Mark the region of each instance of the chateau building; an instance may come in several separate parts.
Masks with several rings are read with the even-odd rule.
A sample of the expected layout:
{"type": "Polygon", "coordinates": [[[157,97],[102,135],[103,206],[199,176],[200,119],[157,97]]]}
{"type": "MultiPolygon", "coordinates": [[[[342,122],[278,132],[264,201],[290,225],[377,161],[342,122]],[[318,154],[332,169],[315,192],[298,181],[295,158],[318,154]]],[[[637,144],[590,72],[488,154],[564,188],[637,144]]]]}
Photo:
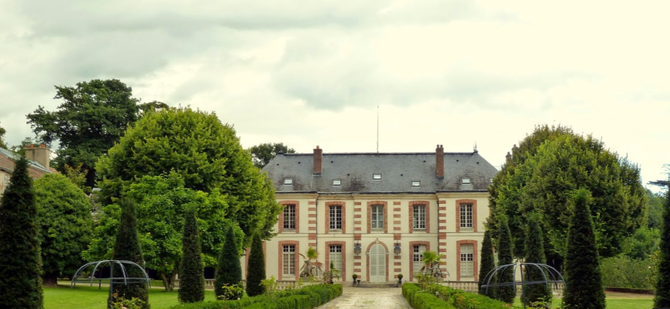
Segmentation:
{"type": "Polygon", "coordinates": [[[422,266],[421,257],[425,250],[437,251],[441,256],[441,269],[446,275],[445,280],[468,281],[477,280],[479,252],[484,233],[484,222],[489,213],[487,188],[498,170],[475,151],[467,153],[445,153],[442,146],[438,145],[434,153],[325,153],[317,146],[312,154],[279,154],[263,169],[274,183],[276,200],[285,207],[274,230],[278,234],[265,244],[267,276],[274,276],[279,280],[297,280],[304,261],[303,256],[309,247],[315,248],[324,271],[328,270],[330,263],[340,271],[342,281],[351,281],[351,274],[357,274],[362,282],[387,282],[396,280],[398,274],[404,274],[404,280],[411,281],[422,266]]]}
{"type": "MultiPolygon", "coordinates": [[[[31,178],[38,179],[47,173],[56,173],[57,171],[49,166],[50,156],[50,150],[44,145],[27,145],[25,152],[25,156],[29,161],[28,168],[28,172],[31,178]]],[[[13,172],[15,164],[14,162],[20,158],[19,155],[7,149],[0,147],[0,197],[9,184],[11,173],[13,172]]]]}

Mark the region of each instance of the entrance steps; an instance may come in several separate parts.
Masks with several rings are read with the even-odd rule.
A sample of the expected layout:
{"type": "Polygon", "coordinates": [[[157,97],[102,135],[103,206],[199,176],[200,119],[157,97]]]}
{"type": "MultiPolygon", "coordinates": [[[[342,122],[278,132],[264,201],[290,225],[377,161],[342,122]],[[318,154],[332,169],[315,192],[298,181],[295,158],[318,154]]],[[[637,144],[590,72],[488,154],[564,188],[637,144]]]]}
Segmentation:
{"type": "Polygon", "coordinates": [[[351,286],[353,287],[368,288],[391,288],[400,287],[397,283],[397,281],[387,282],[365,282],[361,281],[359,284],[353,285],[351,286]]]}

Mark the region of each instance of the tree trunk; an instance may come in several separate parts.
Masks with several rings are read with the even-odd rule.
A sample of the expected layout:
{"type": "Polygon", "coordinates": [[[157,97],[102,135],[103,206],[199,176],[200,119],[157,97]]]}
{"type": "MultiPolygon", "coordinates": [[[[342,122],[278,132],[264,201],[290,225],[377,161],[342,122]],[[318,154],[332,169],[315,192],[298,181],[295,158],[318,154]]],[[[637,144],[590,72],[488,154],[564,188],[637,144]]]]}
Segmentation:
{"type": "Polygon", "coordinates": [[[51,273],[47,273],[43,274],[42,278],[43,282],[43,286],[56,286],[57,284],[58,273],[56,272],[49,272],[51,273]]]}
{"type": "Polygon", "coordinates": [[[160,272],[160,275],[166,292],[172,292],[174,289],[177,273],[178,273],[177,268],[170,273],[171,274],[167,274],[164,272],[160,272]]]}

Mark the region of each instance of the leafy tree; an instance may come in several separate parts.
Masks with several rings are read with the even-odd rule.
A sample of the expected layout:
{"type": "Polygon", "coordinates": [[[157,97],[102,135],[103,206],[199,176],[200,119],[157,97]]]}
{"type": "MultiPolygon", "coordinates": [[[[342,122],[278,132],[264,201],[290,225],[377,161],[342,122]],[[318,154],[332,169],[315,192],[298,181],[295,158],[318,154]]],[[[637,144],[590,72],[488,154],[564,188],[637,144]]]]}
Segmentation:
{"type": "MultiPolygon", "coordinates": [[[[524,251],[518,247],[523,244],[527,213],[538,212],[541,216],[541,225],[545,233],[545,252],[550,265],[559,266],[565,251],[565,241],[570,214],[566,206],[571,191],[584,186],[592,192],[594,200],[591,216],[597,216],[596,225],[599,253],[604,257],[612,256],[622,252],[622,240],[633,233],[636,228],[644,224],[646,204],[645,193],[640,181],[639,168],[626,160],[607,150],[602,142],[594,139],[590,136],[584,137],[574,134],[569,128],[541,126],[514,148],[508,160],[489,188],[491,209],[494,214],[506,214],[510,221],[510,228],[515,239],[515,256],[522,257],[524,251]]],[[[493,221],[492,228],[497,229],[497,223],[493,221]]]]}
{"type": "Polygon", "coordinates": [[[37,219],[37,209],[35,201],[32,181],[28,174],[27,167],[28,163],[25,158],[21,158],[16,163],[10,179],[10,183],[4,192],[0,201],[0,253],[0,304],[0,308],[43,308],[42,288],[40,274],[41,266],[37,219]]]}
{"type": "Polygon", "coordinates": [[[7,146],[4,141],[4,135],[6,134],[6,130],[2,127],[0,125],[0,148],[3,148],[7,149],[7,146]]]}
{"type": "Polygon", "coordinates": [[[633,259],[637,259],[641,260],[648,259],[654,252],[658,250],[661,237],[659,229],[644,227],[637,229],[634,234],[623,242],[623,253],[627,256],[633,259]]]}
{"type": "Polygon", "coordinates": [[[663,224],[661,228],[661,237],[658,267],[657,281],[655,287],[654,307],[659,308],[665,308],[670,307],[670,181],[657,181],[655,184],[667,187],[665,202],[665,208],[663,214],[663,224]]]}
{"type": "MultiPolygon", "coordinates": [[[[537,214],[530,214],[528,217],[528,224],[525,241],[525,263],[532,263],[546,264],[546,259],[544,251],[543,238],[542,230],[539,223],[540,219],[537,214]]],[[[540,301],[550,301],[553,295],[551,289],[545,284],[533,284],[525,286],[525,296],[524,300],[527,305],[540,301]]],[[[526,282],[544,282],[547,274],[543,274],[543,270],[536,267],[531,266],[526,268],[525,277],[526,282]]]]}
{"type": "Polygon", "coordinates": [[[88,174],[88,170],[84,168],[82,162],[80,164],[74,167],[68,166],[70,165],[65,164],[64,169],[63,175],[64,175],[75,185],[79,188],[83,190],[85,194],[89,195],[92,191],[91,187],[86,186],[86,175],[88,174]]]}
{"type": "Polygon", "coordinates": [[[198,229],[196,219],[196,209],[193,206],[186,211],[183,235],[182,246],[182,258],[180,272],[180,279],[179,300],[183,303],[199,302],[204,300],[205,294],[205,290],[204,271],[201,256],[201,247],[198,229]]]}
{"type": "MultiPolygon", "coordinates": [[[[498,266],[513,264],[513,244],[510,230],[508,226],[508,220],[505,215],[501,215],[498,219],[499,228],[498,243],[498,266]]],[[[514,286],[503,286],[498,288],[495,294],[498,299],[506,303],[513,303],[516,295],[516,290],[514,286]]],[[[498,273],[499,278],[498,282],[502,283],[515,282],[513,267],[509,267],[504,271],[498,273]]]]}
{"type": "MultiPolygon", "coordinates": [[[[98,174],[101,178],[101,197],[104,204],[110,204],[134,183],[138,181],[136,175],[158,176],[174,171],[183,177],[185,188],[208,193],[218,190],[226,201],[225,217],[237,222],[247,236],[259,231],[263,238],[269,238],[274,225],[277,221],[281,208],[274,199],[274,187],[264,174],[254,167],[251,161],[250,154],[241,147],[232,127],[221,123],[215,114],[196,111],[189,108],[171,109],[148,113],[136,123],[135,127],[129,129],[116,145],[109,150],[108,155],[101,157],[97,164],[98,174]]],[[[246,245],[251,239],[245,240],[246,245]]]]}
{"type": "Polygon", "coordinates": [[[265,286],[260,283],[266,278],[265,258],[262,244],[262,240],[257,234],[253,237],[249,260],[247,267],[247,282],[246,291],[249,296],[261,295],[265,293],[265,286]]]}
{"type": "Polygon", "coordinates": [[[594,202],[588,189],[581,188],[573,192],[569,207],[572,212],[567,240],[567,254],[565,260],[565,290],[563,298],[563,304],[566,309],[576,308],[585,309],[592,309],[605,308],[605,296],[602,284],[602,278],[599,264],[595,230],[589,205],[594,202]]]}
{"type": "Polygon", "coordinates": [[[482,285],[493,283],[497,282],[496,278],[492,278],[488,281],[486,281],[488,273],[495,269],[495,259],[493,249],[493,245],[491,237],[491,231],[487,228],[485,231],[481,251],[481,259],[479,271],[479,280],[478,285],[479,293],[487,296],[491,298],[495,297],[494,288],[482,288],[482,285]]]}
{"type": "Polygon", "coordinates": [[[55,166],[60,172],[64,172],[65,164],[73,167],[83,163],[83,168],[88,170],[86,185],[92,188],[95,184],[96,160],[117,142],[124,131],[138,119],[139,108],[137,99],[132,98],[132,88],[116,79],[104,80],[95,79],[88,82],[77,83],[75,87],[56,86],[56,95],[54,99],[62,100],[56,111],[46,111],[42,105],[32,113],[27,115],[28,121],[39,140],[50,146],[55,141],[59,142],[58,156],[53,162],[55,166]]]}
{"type": "MultiPolygon", "coordinates": [[[[135,203],[130,200],[125,199],[121,201],[121,219],[116,238],[113,255],[113,259],[131,261],[141,265],[143,261],[137,229],[137,222],[135,214],[135,203]]],[[[143,301],[142,309],[150,309],[147,283],[128,283],[127,285],[119,284],[113,285],[113,289],[110,289],[110,295],[108,301],[108,308],[113,308],[113,298],[114,294],[118,298],[128,299],[137,298],[143,301]]],[[[143,277],[142,270],[135,268],[127,268],[127,275],[130,277],[143,277]]],[[[123,277],[118,268],[114,270],[120,272],[113,275],[116,277],[123,277]]]]}
{"type": "Polygon", "coordinates": [[[221,253],[216,273],[215,286],[215,293],[218,298],[224,296],[224,285],[235,285],[242,281],[241,267],[239,257],[239,253],[234,232],[230,227],[226,233],[225,241],[221,253]]]}
{"type": "Polygon", "coordinates": [[[266,165],[279,153],[295,153],[294,149],[290,148],[282,143],[264,143],[252,147],[248,150],[251,153],[253,162],[255,166],[261,169],[266,165]]]}
{"type": "Polygon", "coordinates": [[[662,193],[655,194],[650,190],[646,189],[646,193],[648,201],[648,217],[647,221],[649,229],[660,229],[663,224],[663,211],[665,202],[665,198],[662,193]]]}
{"type": "MultiPolygon", "coordinates": [[[[198,221],[202,246],[202,258],[206,267],[215,267],[224,238],[224,232],[229,226],[233,226],[241,251],[244,234],[236,224],[226,217],[227,199],[216,190],[210,193],[184,188],[184,179],[176,171],[164,176],[144,176],[136,183],[131,184],[125,195],[138,202],[137,210],[138,228],[144,258],[148,267],[157,271],[167,292],[172,291],[182,258],[183,227],[186,208],[197,207],[198,221]]],[[[114,246],[114,234],[117,229],[120,216],[120,206],[113,204],[104,207],[90,245],[84,255],[87,260],[108,259],[111,253],[108,249],[114,246]]]]}
{"type": "Polygon", "coordinates": [[[57,278],[65,274],[73,274],[82,264],[81,254],[88,246],[93,224],[91,213],[91,204],[88,198],[81,189],[76,186],[65,176],[58,174],[47,174],[35,182],[35,198],[37,202],[37,217],[41,247],[41,254],[43,265],[43,279],[45,285],[57,285],[57,278]]]}

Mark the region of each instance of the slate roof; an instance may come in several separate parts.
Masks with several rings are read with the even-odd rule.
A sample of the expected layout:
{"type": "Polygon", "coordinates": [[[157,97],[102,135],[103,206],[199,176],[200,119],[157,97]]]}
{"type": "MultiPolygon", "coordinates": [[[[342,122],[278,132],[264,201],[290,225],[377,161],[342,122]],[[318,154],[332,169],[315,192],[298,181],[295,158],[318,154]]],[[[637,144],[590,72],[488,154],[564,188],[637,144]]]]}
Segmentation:
{"type": "Polygon", "coordinates": [[[328,194],[347,193],[364,193],[368,194],[387,193],[425,193],[469,191],[482,192],[486,190],[498,170],[475,151],[470,153],[444,153],[445,174],[443,179],[436,178],[436,153],[324,153],[322,172],[320,176],[313,175],[313,154],[279,154],[262,169],[272,180],[277,193],[315,192],[328,194]],[[382,173],[382,180],[372,180],[375,173],[382,173]],[[294,185],[284,185],[285,178],[291,178],[294,185]],[[333,180],[341,180],[341,186],[333,186],[333,180]],[[412,181],[420,181],[420,187],[412,187],[412,181]],[[463,184],[463,178],[470,179],[470,184],[463,184]]]}
{"type": "MultiPolygon", "coordinates": [[[[15,166],[14,161],[19,159],[19,155],[7,149],[0,147],[0,170],[10,174],[13,172],[15,166]]],[[[50,173],[57,172],[53,169],[48,169],[39,163],[35,161],[29,160],[29,169],[28,169],[30,177],[36,179],[42,177],[46,173],[50,173]]]]}

